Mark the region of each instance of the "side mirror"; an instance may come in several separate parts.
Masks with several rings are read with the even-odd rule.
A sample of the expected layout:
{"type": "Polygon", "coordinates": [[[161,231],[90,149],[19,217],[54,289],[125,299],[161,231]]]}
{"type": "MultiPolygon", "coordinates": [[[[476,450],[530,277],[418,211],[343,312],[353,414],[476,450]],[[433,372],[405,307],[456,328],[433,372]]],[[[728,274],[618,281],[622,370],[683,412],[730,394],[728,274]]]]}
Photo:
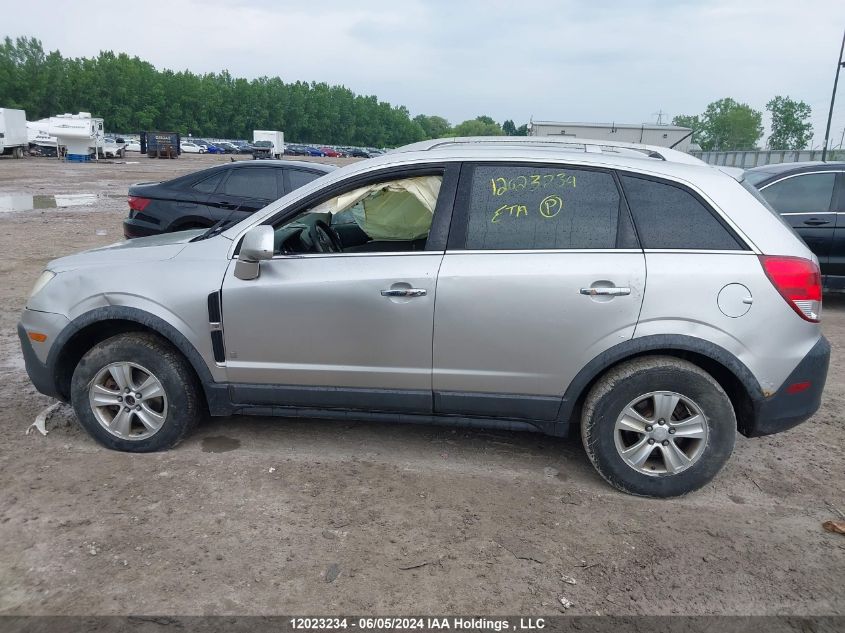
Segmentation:
{"type": "Polygon", "coordinates": [[[274,251],[274,231],[272,226],[266,225],[260,225],[252,228],[246,233],[242,241],[234,273],[237,278],[244,280],[249,280],[257,278],[260,272],[259,261],[272,259],[274,251]]]}

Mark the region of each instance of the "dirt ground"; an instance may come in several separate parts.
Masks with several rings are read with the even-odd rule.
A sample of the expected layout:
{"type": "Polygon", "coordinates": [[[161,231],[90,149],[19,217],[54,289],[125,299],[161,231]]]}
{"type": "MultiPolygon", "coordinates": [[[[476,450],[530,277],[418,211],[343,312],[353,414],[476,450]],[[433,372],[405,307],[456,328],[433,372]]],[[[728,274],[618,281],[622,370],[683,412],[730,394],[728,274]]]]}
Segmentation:
{"type": "Polygon", "coordinates": [[[164,179],[222,161],[229,157],[185,156],[174,162],[129,156],[128,162],[74,165],[46,159],[0,160],[0,194],[96,193],[93,206],[0,212],[0,273],[0,614],[458,614],[558,614],[562,596],[574,603],[567,614],[845,614],[845,536],[822,531],[824,520],[845,517],[845,364],[845,298],[827,297],[822,325],[834,349],[822,410],[809,422],[778,436],[751,440],[739,437],[733,458],[714,483],[678,501],[645,500],[618,493],[603,482],[589,464],[578,440],[549,438],[534,434],[459,430],[439,427],[300,421],[240,417],[210,420],[176,450],[136,456],[104,450],[82,432],[65,406],[48,421],[49,436],[24,432],[50,400],[34,391],[26,376],[14,327],[32,285],[48,259],[120,240],[128,183],[164,179]]]}

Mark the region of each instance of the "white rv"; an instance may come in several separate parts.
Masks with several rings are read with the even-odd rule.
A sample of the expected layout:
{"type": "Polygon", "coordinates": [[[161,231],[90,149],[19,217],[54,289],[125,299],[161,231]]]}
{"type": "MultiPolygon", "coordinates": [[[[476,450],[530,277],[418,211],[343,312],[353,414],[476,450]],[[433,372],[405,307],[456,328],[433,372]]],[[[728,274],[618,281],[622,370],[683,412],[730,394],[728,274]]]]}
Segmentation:
{"type": "Polygon", "coordinates": [[[65,148],[67,157],[92,156],[104,155],[104,144],[103,119],[92,117],[90,113],[82,112],[77,114],[66,114],[50,117],[48,130],[48,134],[56,138],[59,145],[65,148]]]}

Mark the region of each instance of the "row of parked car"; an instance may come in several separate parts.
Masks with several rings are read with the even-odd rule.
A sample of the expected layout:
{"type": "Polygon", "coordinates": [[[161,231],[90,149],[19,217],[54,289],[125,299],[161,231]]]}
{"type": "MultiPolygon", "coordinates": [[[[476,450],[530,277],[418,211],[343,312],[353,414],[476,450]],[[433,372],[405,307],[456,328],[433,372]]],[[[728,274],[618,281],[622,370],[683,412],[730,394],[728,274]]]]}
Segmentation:
{"type": "MultiPolygon", "coordinates": [[[[383,150],[372,148],[364,148],[341,146],[316,146],[300,144],[286,144],[284,154],[294,156],[371,158],[383,154],[383,150]]],[[[222,141],[211,142],[207,140],[192,138],[182,139],[180,145],[183,153],[200,154],[253,154],[256,149],[255,145],[244,140],[222,141]]],[[[141,151],[140,140],[129,140],[126,145],[126,151],[141,151]]]]}

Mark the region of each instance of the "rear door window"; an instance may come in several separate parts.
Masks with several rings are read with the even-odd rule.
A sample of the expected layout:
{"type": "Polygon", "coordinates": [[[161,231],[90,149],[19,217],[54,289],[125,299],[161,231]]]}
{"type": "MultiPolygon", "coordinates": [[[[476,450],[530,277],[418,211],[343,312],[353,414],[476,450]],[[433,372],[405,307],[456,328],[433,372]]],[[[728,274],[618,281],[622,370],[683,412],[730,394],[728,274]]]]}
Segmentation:
{"type": "Polygon", "coordinates": [[[290,192],[318,178],[324,174],[320,173],[317,173],[304,170],[294,169],[286,170],[288,178],[288,186],[287,191],[290,192]]]}
{"type": "Polygon", "coordinates": [[[674,184],[626,175],[619,175],[632,214],[642,247],[648,249],[719,250],[743,250],[743,246],[728,227],[723,224],[709,207],[689,190],[674,184]]]}
{"type": "Polygon", "coordinates": [[[226,173],[225,171],[221,170],[215,174],[200,181],[194,184],[192,188],[196,191],[204,193],[213,193],[217,188],[217,187],[223,179],[226,173]]]}
{"type": "Polygon", "coordinates": [[[501,164],[474,166],[467,203],[467,229],[465,248],[470,250],[581,249],[610,249],[615,247],[621,197],[611,173],[575,168],[501,164]]]}
{"type": "Polygon", "coordinates": [[[224,185],[223,193],[232,196],[273,200],[278,199],[276,170],[272,168],[250,168],[233,169],[224,185]]]}
{"type": "Polygon", "coordinates": [[[779,213],[823,213],[829,211],[834,189],[835,179],[835,172],[798,175],[786,178],[763,188],[761,192],[764,197],[779,213]]]}

